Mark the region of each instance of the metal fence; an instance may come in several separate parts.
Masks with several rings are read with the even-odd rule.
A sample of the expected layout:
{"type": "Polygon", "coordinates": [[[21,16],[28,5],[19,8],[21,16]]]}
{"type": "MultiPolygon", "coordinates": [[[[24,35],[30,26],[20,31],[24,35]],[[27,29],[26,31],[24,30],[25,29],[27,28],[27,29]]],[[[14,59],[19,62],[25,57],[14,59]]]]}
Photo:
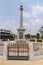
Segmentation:
{"type": "Polygon", "coordinates": [[[12,43],[14,44],[9,44],[8,47],[8,59],[11,60],[28,60],[29,58],[29,49],[28,44],[16,44],[12,43]]]}

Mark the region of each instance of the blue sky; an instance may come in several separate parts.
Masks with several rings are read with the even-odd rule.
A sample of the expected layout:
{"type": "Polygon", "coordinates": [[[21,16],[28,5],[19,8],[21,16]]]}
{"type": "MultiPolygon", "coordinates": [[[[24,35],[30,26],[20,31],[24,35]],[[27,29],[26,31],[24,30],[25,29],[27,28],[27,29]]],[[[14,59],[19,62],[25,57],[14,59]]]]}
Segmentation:
{"type": "Polygon", "coordinates": [[[24,20],[23,21],[24,27],[26,28],[26,32],[25,33],[37,34],[35,33],[39,32],[40,27],[43,26],[43,0],[0,0],[0,29],[8,29],[12,31],[13,33],[17,33],[17,29],[19,25],[20,19],[20,13],[19,9],[21,4],[22,4],[24,8],[23,15],[24,20]],[[30,29],[30,33],[29,31],[30,29]]]}

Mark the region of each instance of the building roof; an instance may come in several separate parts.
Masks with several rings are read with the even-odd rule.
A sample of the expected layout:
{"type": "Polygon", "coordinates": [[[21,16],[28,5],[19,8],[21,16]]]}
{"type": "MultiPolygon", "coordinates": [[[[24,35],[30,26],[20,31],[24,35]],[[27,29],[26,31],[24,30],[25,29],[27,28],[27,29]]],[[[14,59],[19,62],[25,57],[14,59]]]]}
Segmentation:
{"type": "Polygon", "coordinates": [[[10,33],[12,31],[4,29],[0,29],[0,32],[5,32],[10,33]]]}

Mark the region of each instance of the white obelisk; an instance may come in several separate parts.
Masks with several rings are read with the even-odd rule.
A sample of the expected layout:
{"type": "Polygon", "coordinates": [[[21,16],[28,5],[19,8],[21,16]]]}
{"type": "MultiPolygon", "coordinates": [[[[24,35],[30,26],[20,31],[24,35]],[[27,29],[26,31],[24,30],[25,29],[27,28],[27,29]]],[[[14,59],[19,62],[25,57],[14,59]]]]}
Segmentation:
{"type": "Polygon", "coordinates": [[[18,32],[17,39],[21,40],[20,39],[22,40],[25,39],[25,33],[24,35],[25,30],[23,26],[23,5],[20,5],[20,25],[18,29],[17,28],[18,32]]]}
{"type": "Polygon", "coordinates": [[[20,27],[23,27],[23,6],[21,4],[20,9],[20,27]]]}

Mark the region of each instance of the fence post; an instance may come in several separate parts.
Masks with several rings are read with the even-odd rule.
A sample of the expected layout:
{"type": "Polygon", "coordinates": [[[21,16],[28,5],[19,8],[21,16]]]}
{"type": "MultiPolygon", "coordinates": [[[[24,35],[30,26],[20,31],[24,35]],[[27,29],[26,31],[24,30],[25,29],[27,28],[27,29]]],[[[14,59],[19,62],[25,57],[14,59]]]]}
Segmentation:
{"type": "Polygon", "coordinates": [[[29,46],[29,60],[34,60],[34,54],[33,47],[33,43],[30,43],[29,46]]]}

